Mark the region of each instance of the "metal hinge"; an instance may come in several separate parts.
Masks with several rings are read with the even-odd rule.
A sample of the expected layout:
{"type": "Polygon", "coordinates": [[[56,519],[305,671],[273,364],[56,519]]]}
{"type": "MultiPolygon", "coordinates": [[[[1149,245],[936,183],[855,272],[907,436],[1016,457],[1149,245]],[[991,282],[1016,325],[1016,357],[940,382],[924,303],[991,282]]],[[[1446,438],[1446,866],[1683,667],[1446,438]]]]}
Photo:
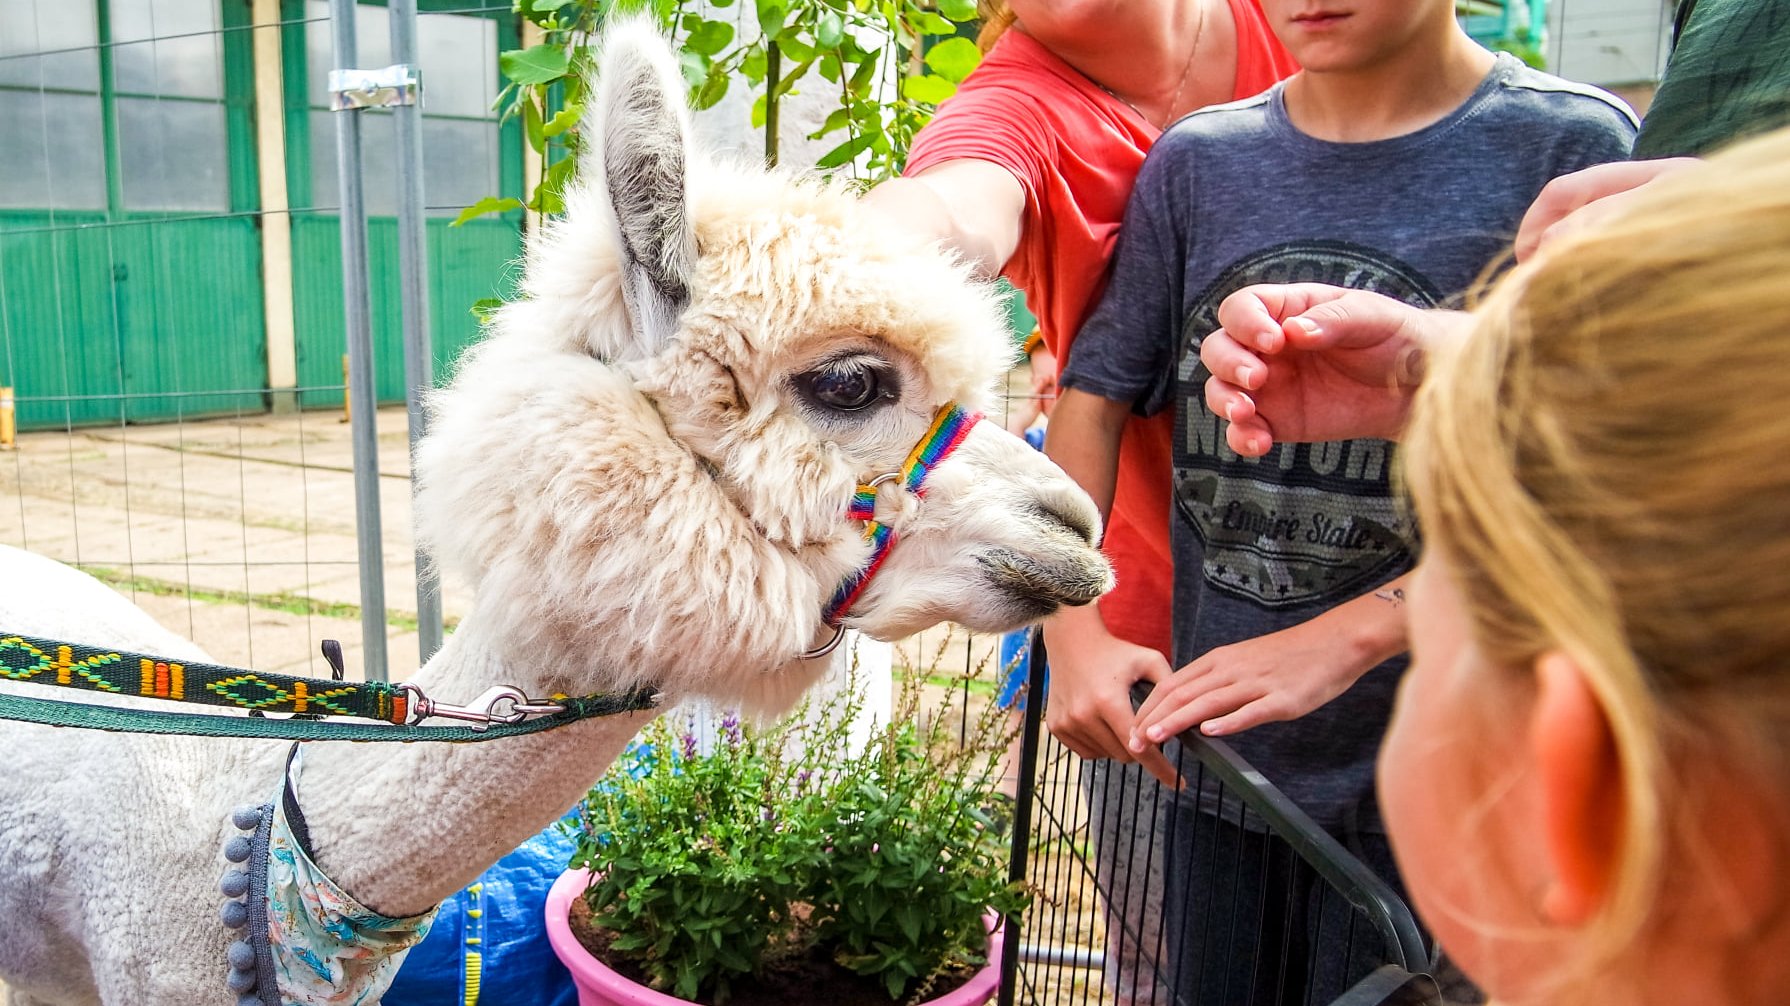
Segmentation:
{"type": "Polygon", "coordinates": [[[416,105],[420,102],[421,86],[420,70],[410,65],[397,64],[379,69],[336,69],[329,72],[328,80],[332,110],[341,110],[416,105]]]}

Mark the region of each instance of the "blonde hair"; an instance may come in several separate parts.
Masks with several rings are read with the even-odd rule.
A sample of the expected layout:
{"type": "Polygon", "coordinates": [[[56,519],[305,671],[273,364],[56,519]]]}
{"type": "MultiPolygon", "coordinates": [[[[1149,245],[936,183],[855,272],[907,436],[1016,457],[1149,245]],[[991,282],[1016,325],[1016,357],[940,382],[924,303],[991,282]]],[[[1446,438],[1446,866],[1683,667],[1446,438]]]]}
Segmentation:
{"type": "Polygon", "coordinates": [[[1790,129],[1733,148],[1708,164],[1656,181],[1619,217],[1562,238],[1503,279],[1481,303],[1472,337],[1436,361],[1418,400],[1405,451],[1406,475],[1427,541],[1449,558],[1483,652],[1500,667],[1528,667],[1545,651],[1562,649],[1579,663],[1608,713],[1625,783],[1618,866],[1607,907],[1591,925],[1589,955],[1561,978],[1563,992],[1613,961],[1648,925],[1657,924],[1661,876],[1679,858],[1696,853],[1685,766],[1733,765],[1765,782],[1764,793],[1790,797],[1790,460],[1790,129]]]}
{"type": "Polygon", "coordinates": [[[1017,18],[1009,6],[1007,0],[978,0],[977,4],[979,17],[982,23],[976,41],[981,50],[986,53],[1015,22],[1017,18]]]}

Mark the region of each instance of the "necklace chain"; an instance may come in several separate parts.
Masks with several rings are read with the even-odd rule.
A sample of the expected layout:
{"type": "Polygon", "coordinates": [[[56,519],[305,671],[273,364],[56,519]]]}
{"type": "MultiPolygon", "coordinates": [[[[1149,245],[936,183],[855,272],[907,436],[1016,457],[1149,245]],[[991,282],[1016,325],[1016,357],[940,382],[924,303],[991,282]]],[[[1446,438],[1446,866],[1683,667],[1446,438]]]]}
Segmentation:
{"type": "Polygon", "coordinates": [[[1163,122],[1157,124],[1159,129],[1165,129],[1174,119],[1181,100],[1203,37],[1206,20],[1208,3],[1199,3],[1200,12],[1193,39],[1190,45],[1187,59],[1184,65],[1173,96],[1168,106],[1166,116],[1163,122]]]}
{"type": "Polygon", "coordinates": [[[1144,112],[1139,106],[1110,88],[1101,88],[1136,112],[1138,116],[1161,130],[1166,128],[1174,119],[1195,61],[1204,32],[1208,3],[1198,2],[1199,15],[1193,38],[1175,90],[1168,105],[1164,119],[1160,122],[1144,112]]]}

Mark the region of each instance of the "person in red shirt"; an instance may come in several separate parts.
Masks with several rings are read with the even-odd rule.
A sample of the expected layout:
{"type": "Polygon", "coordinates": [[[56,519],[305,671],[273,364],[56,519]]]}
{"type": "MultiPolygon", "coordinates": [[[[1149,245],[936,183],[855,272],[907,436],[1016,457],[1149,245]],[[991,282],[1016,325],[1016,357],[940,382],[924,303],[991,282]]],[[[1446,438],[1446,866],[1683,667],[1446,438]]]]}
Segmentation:
{"type": "MultiPolygon", "coordinates": [[[[1194,109],[1257,94],[1298,68],[1270,31],[1256,0],[1161,0],[1122,4],[1014,0],[1010,12],[991,11],[994,24],[1011,21],[977,69],[912,143],[905,177],[877,186],[866,202],[945,240],[987,275],[1003,274],[1024,292],[1051,355],[1061,360],[1104,285],[1107,265],[1136,172],[1162,127],[1194,109]]],[[[1119,480],[1103,546],[1114,563],[1118,584],[1096,609],[1065,611],[1048,628],[1053,661],[1050,730],[1083,757],[1134,760],[1125,742],[1133,718],[1127,694],[1132,681],[1166,675],[1170,608],[1168,423],[1139,420],[1128,426],[1121,451],[1119,480]]],[[[1155,756],[1150,767],[1172,782],[1172,766],[1155,756]]]]}
{"type": "MultiPolygon", "coordinates": [[[[1196,108],[1253,96],[1299,69],[1271,31],[1257,0],[993,0],[984,0],[986,57],[911,144],[905,177],[881,184],[865,196],[867,203],[948,243],[987,276],[1005,275],[1025,296],[1040,325],[1045,351],[1033,355],[1034,373],[1048,389],[1084,318],[1099,300],[1122,216],[1143,158],[1164,127],[1196,108]]],[[[1172,786],[1176,771],[1155,747],[1134,755],[1126,744],[1133,718],[1128,689],[1139,679],[1159,681],[1169,676],[1172,571],[1168,541],[1170,418],[1130,421],[1121,443],[1116,486],[1103,542],[1118,584],[1097,606],[1065,610],[1046,624],[1051,666],[1048,725],[1054,736],[1084,758],[1141,764],[1172,786]]],[[[1140,951],[1154,953],[1157,912],[1143,901],[1160,896],[1160,883],[1146,878],[1112,880],[1132,851],[1145,860],[1154,837],[1132,833],[1132,821],[1151,819],[1136,771],[1100,773],[1089,793],[1096,819],[1123,829],[1095,843],[1103,889],[1113,892],[1126,925],[1140,951]]],[[[1135,986],[1136,954],[1119,952],[1107,975],[1118,1001],[1149,1001],[1152,990],[1135,986]]]]}

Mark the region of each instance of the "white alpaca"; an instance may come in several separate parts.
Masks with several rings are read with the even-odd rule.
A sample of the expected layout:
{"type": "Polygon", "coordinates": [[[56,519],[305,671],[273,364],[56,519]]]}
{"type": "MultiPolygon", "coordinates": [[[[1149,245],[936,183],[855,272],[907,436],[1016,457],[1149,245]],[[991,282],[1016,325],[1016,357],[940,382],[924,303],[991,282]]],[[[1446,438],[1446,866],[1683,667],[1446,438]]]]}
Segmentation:
{"type": "MultiPolygon", "coordinates": [[[[529,247],[524,300],[505,308],[435,402],[433,431],[416,456],[418,529],[442,567],[477,586],[471,613],[439,654],[413,678],[435,698],[462,703],[498,682],[535,694],[583,694],[640,684],[770,710],[787,706],[827,665],[799,655],[831,635],[821,607],[870,550],[844,508],[856,485],[898,467],[944,403],[981,404],[1009,356],[990,297],[945,255],[860,213],[853,197],[818,184],[699,162],[690,151],[682,85],[662,41],[638,24],[610,32],[582,178],[565,216],[529,247]]],[[[0,723],[0,977],[19,1004],[231,1004],[217,889],[232,808],[275,795],[287,743],[103,733],[0,723]]],[[[299,794],[318,867],[361,903],[393,917],[425,912],[573,804],[651,714],[640,713],[475,745],[308,743],[299,794]]],[[[1091,503],[1053,465],[988,422],[932,473],[923,500],[886,487],[878,511],[901,541],[844,621],[878,638],[896,638],[945,619],[999,632],[1097,596],[1110,584],[1091,503]]],[[[202,661],[203,655],[94,580],[46,559],[0,549],[0,629],[202,661]]]]}

